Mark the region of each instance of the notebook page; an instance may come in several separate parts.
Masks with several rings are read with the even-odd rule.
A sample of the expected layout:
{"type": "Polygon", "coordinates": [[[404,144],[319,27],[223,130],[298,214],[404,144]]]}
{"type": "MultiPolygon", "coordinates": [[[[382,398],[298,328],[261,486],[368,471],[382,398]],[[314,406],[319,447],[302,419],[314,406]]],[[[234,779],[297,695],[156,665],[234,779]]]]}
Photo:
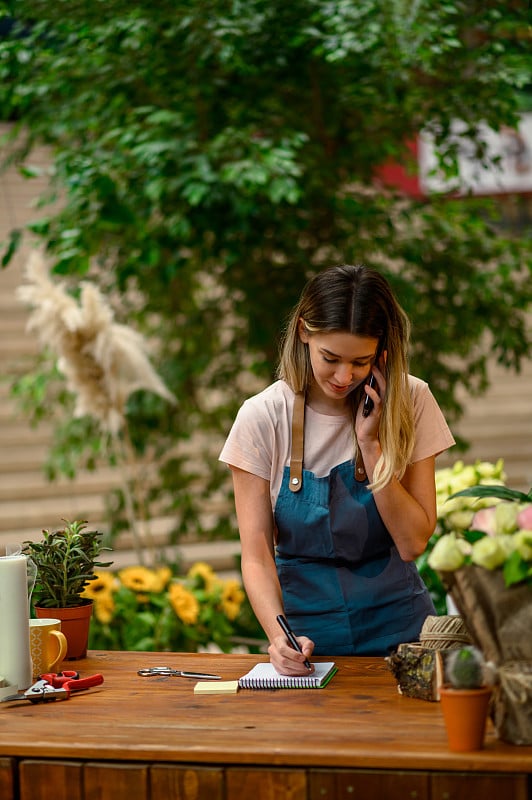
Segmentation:
{"type": "Polygon", "coordinates": [[[303,676],[288,676],[279,674],[270,662],[261,663],[257,664],[247,673],[239,679],[239,687],[244,688],[264,688],[268,689],[283,688],[320,688],[326,685],[333,675],[337,671],[334,662],[318,662],[313,665],[315,670],[312,674],[303,676]]]}

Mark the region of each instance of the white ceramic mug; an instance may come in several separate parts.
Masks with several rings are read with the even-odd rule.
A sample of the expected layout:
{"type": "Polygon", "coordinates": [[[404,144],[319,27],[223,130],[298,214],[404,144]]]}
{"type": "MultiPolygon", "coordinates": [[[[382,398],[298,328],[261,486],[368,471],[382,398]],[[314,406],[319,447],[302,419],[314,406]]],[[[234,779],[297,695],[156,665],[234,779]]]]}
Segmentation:
{"type": "Polygon", "coordinates": [[[65,636],[61,631],[61,621],[53,618],[40,618],[38,619],[30,619],[29,623],[30,629],[30,650],[33,668],[32,672],[34,679],[40,675],[54,671],[63,660],[67,652],[67,641],[65,636]]]}

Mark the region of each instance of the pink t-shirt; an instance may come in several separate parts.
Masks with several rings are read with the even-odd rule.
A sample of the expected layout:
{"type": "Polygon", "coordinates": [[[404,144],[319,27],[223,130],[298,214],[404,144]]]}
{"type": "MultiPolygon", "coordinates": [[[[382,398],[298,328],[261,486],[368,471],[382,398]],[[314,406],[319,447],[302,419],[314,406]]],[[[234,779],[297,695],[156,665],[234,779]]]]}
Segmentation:
{"type": "MultiPolygon", "coordinates": [[[[290,461],[292,412],[295,394],[284,381],[279,380],[258,394],[246,400],[239,411],[220,455],[221,461],[246,471],[270,481],[270,494],[273,509],[282,481],[284,468],[290,461]]],[[[304,435],[304,468],[319,477],[327,476],[332,468],[353,458],[353,435],[350,411],[347,415],[331,416],[318,413],[306,405],[304,435]]],[[[443,415],[427,384],[414,376],[408,377],[414,405],[416,440],[411,459],[412,463],[440,453],[454,444],[454,440],[443,415]]]]}

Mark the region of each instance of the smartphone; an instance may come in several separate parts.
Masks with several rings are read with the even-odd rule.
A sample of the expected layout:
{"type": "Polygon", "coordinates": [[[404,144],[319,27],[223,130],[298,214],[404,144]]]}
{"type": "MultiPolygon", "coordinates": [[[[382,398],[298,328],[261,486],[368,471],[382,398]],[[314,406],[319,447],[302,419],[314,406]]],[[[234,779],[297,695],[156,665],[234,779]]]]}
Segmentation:
{"type": "MultiPolygon", "coordinates": [[[[362,417],[368,417],[372,410],[373,410],[374,404],[373,400],[366,394],[364,401],[362,413],[362,417]]],[[[382,343],[379,343],[376,353],[375,357],[374,364],[378,364],[381,354],[384,349],[382,343]]],[[[368,384],[370,388],[375,388],[376,384],[376,380],[374,375],[372,371],[369,379],[368,384]]]]}
{"type": "MultiPolygon", "coordinates": [[[[366,394],[365,398],[362,412],[362,416],[365,417],[369,416],[374,407],[374,403],[370,396],[366,394]]],[[[376,380],[372,372],[368,383],[369,387],[374,388],[376,384],[376,380]]]]}

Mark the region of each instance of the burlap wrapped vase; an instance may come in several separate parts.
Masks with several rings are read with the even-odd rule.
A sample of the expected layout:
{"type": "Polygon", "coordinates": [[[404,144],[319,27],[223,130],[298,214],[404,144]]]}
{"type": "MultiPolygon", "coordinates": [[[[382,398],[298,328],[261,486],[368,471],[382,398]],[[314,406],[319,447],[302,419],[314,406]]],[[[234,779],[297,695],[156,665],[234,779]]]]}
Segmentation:
{"type": "Polygon", "coordinates": [[[492,662],[496,669],[496,683],[494,687],[491,714],[498,738],[513,744],[532,745],[532,585],[525,582],[506,587],[501,570],[489,570],[470,564],[452,572],[440,573],[440,577],[464,619],[474,644],[482,651],[486,660],[492,662]]]}

